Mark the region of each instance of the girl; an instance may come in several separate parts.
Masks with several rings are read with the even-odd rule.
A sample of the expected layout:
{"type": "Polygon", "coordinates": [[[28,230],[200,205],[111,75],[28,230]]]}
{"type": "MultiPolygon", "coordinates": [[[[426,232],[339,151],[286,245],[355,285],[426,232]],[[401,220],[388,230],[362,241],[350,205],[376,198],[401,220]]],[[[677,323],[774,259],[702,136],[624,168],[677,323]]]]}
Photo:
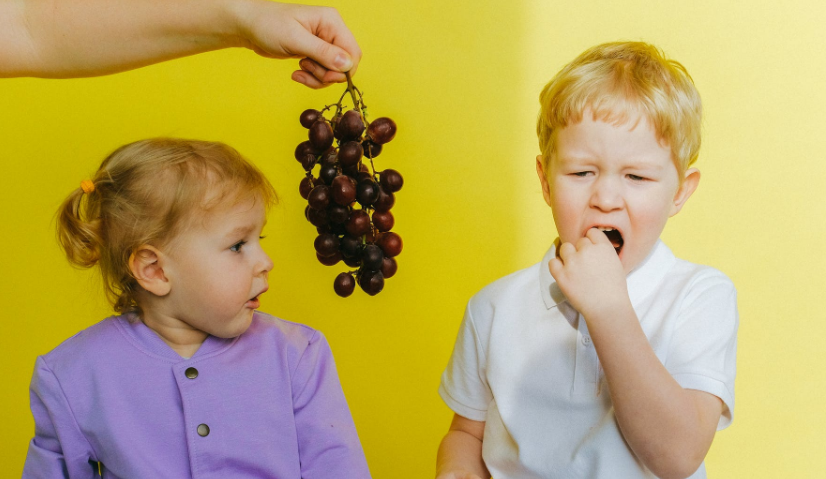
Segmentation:
{"type": "Polygon", "coordinates": [[[37,430],[29,448],[23,476],[87,478],[100,475],[110,478],[369,478],[368,468],[337,375],[330,349],[321,333],[256,311],[274,265],[259,243],[268,208],[276,201],[276,194],[264,176],[233,149],[220,143],[172,139],[152,139],[125,145],[106,158],[94,177],[68,196],[58,214],[58,237],[71,263],[86,267],[99,264],[108,295],[117,313],[70,338],[37,361],[31,385],[31,406],[37,430]]]}

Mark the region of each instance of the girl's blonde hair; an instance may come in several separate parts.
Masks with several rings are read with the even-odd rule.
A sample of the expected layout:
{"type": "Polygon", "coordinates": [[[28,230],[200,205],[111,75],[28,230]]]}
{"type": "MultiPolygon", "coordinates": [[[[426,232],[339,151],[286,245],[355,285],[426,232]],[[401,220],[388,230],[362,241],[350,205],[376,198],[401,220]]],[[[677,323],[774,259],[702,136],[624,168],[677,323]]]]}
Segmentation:
{"type": "Polygon", "coordinates": [[[61,205],[57,215],[57,237],[70,262],[81,267],[100,266],[107,297],[117,312],[141,311],[135,297],[139,287],[129,267],[130,256],[141,245],[150,244],[159,248],[167,244],[200,213],[206,213],[212,208],[252,197],[263,200],[268,208],[278,201],[272,186],[259,170],[228,145],[216,142],[166,138],[157,138],[139,141],[118,148],[105,159],[91,180],[72,192],[61,205]]]}
{"type": "Polygon", "coordinates": [[[680,178],[688,167],[696,161],[700,150],[702,108],[699,94],[689,74],[681,64],[665,57],[661,51],[652,45],[641,42],[615,42],[602,44],[588,49],[567,65],[545,86],[540,96],[541,108],[537,124],[537,132],[543,159],[547,163],[555,152],[556,135],[560,128],[580,121],[585,110],[590,109],[596,119],[620,124],[642,114],[653,127],[659,140],[670,147],[680,178]]]}

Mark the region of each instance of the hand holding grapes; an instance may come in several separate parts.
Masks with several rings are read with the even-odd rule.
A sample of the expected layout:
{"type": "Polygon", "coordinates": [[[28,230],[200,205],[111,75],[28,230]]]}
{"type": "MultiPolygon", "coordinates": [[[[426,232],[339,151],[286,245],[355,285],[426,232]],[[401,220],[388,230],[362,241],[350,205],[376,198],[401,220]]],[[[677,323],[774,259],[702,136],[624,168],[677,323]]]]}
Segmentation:
{"type": "Polygon", "coordinates": [[[305,218],[317,228],[318,235],[314,242],[317,260],[330,267],[343,261],[347,266],[357,269],[340,273],[334,280],[334,290],[339,296],[346,297],[352,294],[357,283],[368,295],[375,295],[384,288],[384,280],[393,276],[397,269],[396,256],[401,252],[403,244],[400,236],[391,230],[395,225],[395,219],[390,210],[395,204],[395,194],[403,187],[403,178],[398,171],[391,169],[376,172],[373,160],[382,152],[383,146],[395,137],[396,125],[390,118],[379,118],[369,123],[361,92],[354,87],[347,73],[348,88],[336,104],[330,105],[321,110],[307,109],[299,117],[300,124],[308,129],[308,139],[297,146],[293,155],[307,173],[299,185],[299,193],[308,203],[305,209],[305,218]],[[349,92],[354,108],[346,111],[341,102],[349,92]]]}
{"type": "Polygon", "coordinates": [[[569,243],[562,243],[558,248],[558,255],[549,262],[549,270],[571,305],[589,321],[593,318],[602,318],[628,305],[630,301],[627,290],[626,276],[621,263],[614,247],[605,235],[598,228],[591,228],[584,237],[577,241],[576,245],[569,243]]]}

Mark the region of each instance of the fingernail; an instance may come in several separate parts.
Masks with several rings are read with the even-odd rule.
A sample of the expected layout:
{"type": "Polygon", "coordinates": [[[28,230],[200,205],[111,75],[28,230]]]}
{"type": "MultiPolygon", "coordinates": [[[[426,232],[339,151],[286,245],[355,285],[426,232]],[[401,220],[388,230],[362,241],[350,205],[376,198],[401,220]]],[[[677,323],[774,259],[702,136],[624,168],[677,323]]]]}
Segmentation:
{"type": "Polygon", "coordinates": [[[334,66],[338,69],[342,71],[348,71],[352,66],[352,61],[348,56],[340,54],[336,56],[333,62],[334,66]]]}

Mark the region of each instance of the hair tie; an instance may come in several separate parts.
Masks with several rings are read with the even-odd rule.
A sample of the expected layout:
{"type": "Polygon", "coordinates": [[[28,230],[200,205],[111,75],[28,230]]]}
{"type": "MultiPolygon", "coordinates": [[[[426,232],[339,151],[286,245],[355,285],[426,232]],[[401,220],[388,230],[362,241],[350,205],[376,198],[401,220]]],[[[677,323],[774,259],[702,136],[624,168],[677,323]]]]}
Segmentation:
{"type": "Polygon", "coordinates": [[[95,187],[94,183],[90,180],[86,179],[82,181],[81,182],[80,186],[84,193],[89,194],[95,191],[95,187]]]}

